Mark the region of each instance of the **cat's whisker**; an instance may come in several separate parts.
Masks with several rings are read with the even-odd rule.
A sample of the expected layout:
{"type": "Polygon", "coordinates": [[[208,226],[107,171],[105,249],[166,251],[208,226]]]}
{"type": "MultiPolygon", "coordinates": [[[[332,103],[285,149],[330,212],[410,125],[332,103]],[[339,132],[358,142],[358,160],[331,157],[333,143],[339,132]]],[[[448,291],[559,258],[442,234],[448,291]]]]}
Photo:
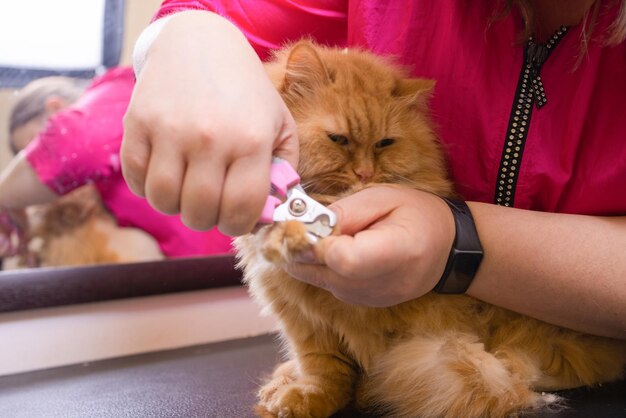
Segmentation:
{"type": "Polygon", "coordinates": [[[419,183],[414,180],[413,180],[401,175],[393,173],[389,173],[391,174],[386,178],[383,178],[383,181],[396,184],[403,184],[408,185],[414,187],[418,187],[419,183]]]}
{"type": "Polygon", "coordinates": [[[324,185],[324,187],[314,188],[314,192],[318,194],[327,195],[325,194],[330,194],[331,191],[332,193],[332,189],[331,185],[324,185]]]}
{"type": "Polygon", "coordinates": [[[317,182],[314,180],[308,180],[310,181],[302,182],[301,185],[305,190],[308,190],[311,186],[315,184],[317,182]]]}
{"type": "Polygon", "coordinates": [[[319,194],[323,194],[336,195],[341,192],[350,188],[353,182],[355,181],[348,176],[341,173],[337,173],[335,170],[331,172],[316,174],[316,177],[301,183],[302,187],[308,192],[311,192],[319,194]]]}

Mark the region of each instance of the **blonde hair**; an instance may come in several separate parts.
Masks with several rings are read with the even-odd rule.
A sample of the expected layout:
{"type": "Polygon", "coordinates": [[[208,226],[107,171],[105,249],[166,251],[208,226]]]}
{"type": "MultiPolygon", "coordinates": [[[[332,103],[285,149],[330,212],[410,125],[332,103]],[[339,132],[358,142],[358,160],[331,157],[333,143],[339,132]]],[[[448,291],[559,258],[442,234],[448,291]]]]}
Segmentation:
{"type": "MultiPolygon", "coordinates": [[[[37,118],[45,114],[46,108],[46,101],[51,97],[57,97],[68,103],[73,103],[81,96],[90,80],[59,76],[52,77],[46,77],[35,80],[28,84],[18,93],[16,102],[13,106],[9,116],[9,133],[11,137],[16,129],[37,118]]],[[[11,138],[10,143],[11,149],[16,153],[15,145],[11,138]]]]}

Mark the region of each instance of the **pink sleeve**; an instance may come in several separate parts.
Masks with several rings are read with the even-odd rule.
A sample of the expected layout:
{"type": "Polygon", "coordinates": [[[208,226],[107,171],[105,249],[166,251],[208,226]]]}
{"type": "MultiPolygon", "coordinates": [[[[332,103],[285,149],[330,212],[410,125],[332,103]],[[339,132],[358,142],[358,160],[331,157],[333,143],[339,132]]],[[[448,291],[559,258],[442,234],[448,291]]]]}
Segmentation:
{"type": "Polygon", "coordinates": [[[25,149],[26,157],[41,181],[59,195],[63,195],[74,189],[87,183],[103,181],[120,171],[119,154],[123,130],[122,120],[127,108],[134,83],[134,76],[131,68],[117,68],[109,71],[93,82],[76,104],[51,118],[42,132],[25,149]]]}
{"type": "Polygon", "coordinates": [[[155,19],[184,10],[205,10],[217,13],[233,22],[245,35],[261,59],[267,58],[270,51],[281,47],[284,43],[297,40],[305,36],[310,37],[322,44],[338,46],[344,46],[347,38],[347,20],[348,0],[293,0],[289,1],[261,0],[248,1],[244,0],[165,0],[156,15],[155,19]]]}

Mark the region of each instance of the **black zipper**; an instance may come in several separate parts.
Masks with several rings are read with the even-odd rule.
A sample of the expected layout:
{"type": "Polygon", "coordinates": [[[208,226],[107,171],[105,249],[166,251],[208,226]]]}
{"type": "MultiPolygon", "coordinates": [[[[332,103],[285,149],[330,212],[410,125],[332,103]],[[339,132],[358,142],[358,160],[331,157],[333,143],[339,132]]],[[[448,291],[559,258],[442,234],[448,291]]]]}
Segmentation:
{"type": "Polygon", "coordinates": [[[546,43],[536,43],[532,36],[528,39],[524,51],[524,58],[512,107],[497,177],[494,203],[505,206],[514,206],[515,193],[524,147],[528,133],[533,110],[533,106],[539,110],[548,103],[540,72],[542,67],[550,55],[567,31],[567,27],[561,26],[546,43]]]}

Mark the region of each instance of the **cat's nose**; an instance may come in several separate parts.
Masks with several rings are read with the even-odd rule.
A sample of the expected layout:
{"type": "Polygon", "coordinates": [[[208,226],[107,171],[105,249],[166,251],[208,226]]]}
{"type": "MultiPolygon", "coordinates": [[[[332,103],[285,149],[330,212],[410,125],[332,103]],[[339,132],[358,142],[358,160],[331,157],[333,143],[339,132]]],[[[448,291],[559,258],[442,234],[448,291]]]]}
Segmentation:
{"type": "Polygon", "coordinates": [[[360,169],[354,169],[353,171],[362,183],[367,183],[372,178],[374,173],[372,169],[362,168],[358,168],[360,169]]]}

